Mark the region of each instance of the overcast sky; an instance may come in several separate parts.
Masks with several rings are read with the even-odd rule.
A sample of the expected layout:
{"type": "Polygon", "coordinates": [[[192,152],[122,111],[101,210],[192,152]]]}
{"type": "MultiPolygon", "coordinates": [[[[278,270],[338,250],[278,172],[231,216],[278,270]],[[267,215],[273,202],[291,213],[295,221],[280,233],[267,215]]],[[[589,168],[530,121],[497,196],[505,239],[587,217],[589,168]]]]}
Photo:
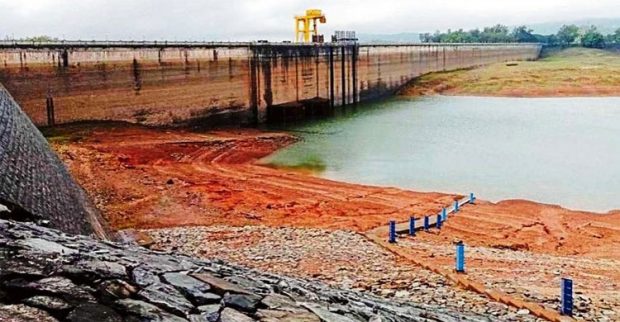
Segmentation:
{"type": "Polygon", "coordinates": [[[510,25],[559,21],[587,18],[611,18],[620,16],[620,0],[398,0],[186,0],[0,0],[0,37],[23,37],[43,34],[68,39],[92,39],[107,40],[124,39],[147,40],[254,40],[258,39],[289,40],[293,38],[293,15],[303,13],[306,8],[318,8],[323,10],[328,20],[321,32],[328,35],[334,30],[354,30],[364,33],[384,33],[421,32],[462,28],[466,29],[499,23],[510,25]]]}

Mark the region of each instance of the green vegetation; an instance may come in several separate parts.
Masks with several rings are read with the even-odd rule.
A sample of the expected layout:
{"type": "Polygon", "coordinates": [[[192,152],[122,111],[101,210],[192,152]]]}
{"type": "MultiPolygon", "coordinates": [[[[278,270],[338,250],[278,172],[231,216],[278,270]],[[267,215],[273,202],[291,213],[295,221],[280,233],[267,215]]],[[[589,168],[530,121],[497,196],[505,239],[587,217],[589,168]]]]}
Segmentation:
{"type": "Polygon", "coordinates": [[[475,29],[469,31],[465,31],[461,29],[454,31],[449,30],[444,33],[438,31],[433,34],[427,33],[420,35],[421,41],[425,43],[493,43],[502,42],[507,43],[518,42],[522,43],[527,42],[534,42],[543,43],[549,46],[554,47],[582,46],[588,48],[602,48],[620,45],[620,29],[609,35],[604,35],[598,30],[596,26],[590,26],[586,28],[580,28],[575,25],[565,25],[561,27],[557,34],[551,35],[546,35],[534,34],[532,29],[525,26],[519,26],[510,31],[508,27],[500,24],[490,27],[486,27],[481,30],[475,29]]]}
{"type": "Polygon", "coordinates": [[[40,36],[26,37],[27,38],[15,39],[19,41],[38,42],[48,42],[59,41],[59,39],[57,38],[45,35],[38,35],[40,36]]]}
{"type": "Polygon", "coordinates": [[[598,49],[576,48],[569,48],[561,50],[555,50],[548,54],[544,58],[537,61],[517,62],[508,64],[502,63],[494,64],[474,69],[430,74],[419,78],[409,87],[402,91],[404,95],[434,94],[493,96],[542,97],[559,96],[612,96],[620,94],[620,54],[598,49]]]}

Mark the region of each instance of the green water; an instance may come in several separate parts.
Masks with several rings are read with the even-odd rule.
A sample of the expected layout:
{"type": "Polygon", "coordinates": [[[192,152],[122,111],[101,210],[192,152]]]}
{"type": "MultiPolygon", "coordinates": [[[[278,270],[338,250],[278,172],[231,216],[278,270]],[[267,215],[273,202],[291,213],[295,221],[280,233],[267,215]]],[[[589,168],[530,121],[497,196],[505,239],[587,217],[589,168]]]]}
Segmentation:
{"type": "Polygon", "coordinates": [[[620,208],[620,98],[495,98],[438,96],[416,99],[393,99],[339,111],[336,117],[289,126],[284,129],[302,138],[301,142],[265,158],[262,162],[281,166],[314,168],[319,176],[347,182],[406,188],[419,191],[433,191],[459,193],[475,192],[479,198],[494,201],[509,199],[526,199],[546,203],[559,204],[567,208],[603,212],[620,208]]]}

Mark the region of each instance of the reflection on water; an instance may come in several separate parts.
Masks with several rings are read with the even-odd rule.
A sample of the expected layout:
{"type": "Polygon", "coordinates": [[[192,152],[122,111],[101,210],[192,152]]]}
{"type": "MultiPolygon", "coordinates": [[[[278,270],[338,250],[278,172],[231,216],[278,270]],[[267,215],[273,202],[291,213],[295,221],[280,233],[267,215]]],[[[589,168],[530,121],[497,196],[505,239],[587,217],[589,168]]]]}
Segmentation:
{"type": "Polygon", "coordinates": [[[396,99],[348,108],[333,118],[289,126],[287,130],[302,138],[301,142],[267,157],[263,162],[278,166],[310,168],[321,171],[317,175],[335,180],[376,185],[395,186],[423,191],[436,191],[462,193],[475,192],[482,198],[487,200],[526,199],[562,205],[569,208],[604,212],[620,208],[620,98],[507,98],[445,97],[439,96],[416,99],[396,99]]]}

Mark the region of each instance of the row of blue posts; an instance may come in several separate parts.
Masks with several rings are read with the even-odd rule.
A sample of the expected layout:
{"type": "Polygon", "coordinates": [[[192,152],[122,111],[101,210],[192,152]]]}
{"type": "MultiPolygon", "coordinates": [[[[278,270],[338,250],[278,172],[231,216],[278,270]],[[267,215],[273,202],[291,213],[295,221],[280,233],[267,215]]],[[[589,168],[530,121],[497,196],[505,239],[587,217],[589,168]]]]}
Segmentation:
{"type": "MultiPolygon", "coordinates": [[[[564,315],[571,316],[573,315],[573,283],[571,279],[563,278],[561,282],[561,304],[560,313],[564,315]]],[[[465,273],[465,244],[460,240],[456,245],[456,256],[455,271],[459,273],[465,273]]],[[[448,210],[444,207],[439,215],[437,215],[436,226],[439,230],[448,218],[448,210]]],[[[392,219],[389,223],[389,243],[396,243],[396,222],[392,219]]],[[[409,222],[409,236],[416,236],[416,218],[411,215],[409,222]]],[[[424,231],[430,231],[430,221],[429,216],[424,216],[423,223],[424,231]]],[[[476,198],[472,192],[470,194],[468,203],[473,204],[476,198]]],[[[455,201],[453,213],[459,212],[459,202],[455,201]]]]}

